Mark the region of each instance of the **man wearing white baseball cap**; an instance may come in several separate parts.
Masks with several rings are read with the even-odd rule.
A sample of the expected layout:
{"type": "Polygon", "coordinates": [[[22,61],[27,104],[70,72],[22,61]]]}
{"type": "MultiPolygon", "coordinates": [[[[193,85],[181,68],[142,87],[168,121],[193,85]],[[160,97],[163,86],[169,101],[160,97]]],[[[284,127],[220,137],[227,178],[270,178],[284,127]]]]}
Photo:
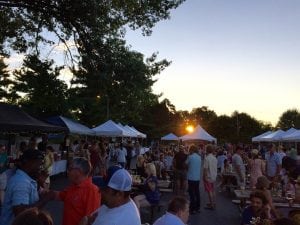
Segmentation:
{"type": "Polygon", "coordinates": [[[119,166],[113,166],[108,169],[107,175],[104,180],[104,186],[100,187],[102,194],[102,203],[103,203],[99,209],[89,217],[81,221],[80,225],[115,225],[119,224],[126,225],[141,225],[141,222],[139,212],[134,202],[130,197],[131,190],[132,184],[132,178],[128,171],[124,169],[119,166]]]}

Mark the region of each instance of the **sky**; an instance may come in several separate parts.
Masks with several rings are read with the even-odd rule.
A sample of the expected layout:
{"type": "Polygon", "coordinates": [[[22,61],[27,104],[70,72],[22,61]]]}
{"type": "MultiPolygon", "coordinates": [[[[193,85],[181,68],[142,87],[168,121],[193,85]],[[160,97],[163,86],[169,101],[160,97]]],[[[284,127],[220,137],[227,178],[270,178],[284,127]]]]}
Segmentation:
{"type": "Polygon", "coordinates": [[[163,93],[162,98],[168,98],[177,110],[191,110],[196,107],[207,106],[219,115],[225,114],[230,116],[233,111],[245,112],[259,120],[276,124],[281,114],[289,109],[299,109],[300,86],[300,0],[187,0],[176,9],[172,11],[170,20],[161,21],[153,29],[152,36],[143,37],[140,31],[128,31],[126,37],[127,43],[131,45],[132,50],[136,50],[149,57],[153,52],[159,52],[159,59],[166,59],[172,61],[171,65],[160,74],[156,76],[158,80],[153,87],[154,93],[163,93]]]}

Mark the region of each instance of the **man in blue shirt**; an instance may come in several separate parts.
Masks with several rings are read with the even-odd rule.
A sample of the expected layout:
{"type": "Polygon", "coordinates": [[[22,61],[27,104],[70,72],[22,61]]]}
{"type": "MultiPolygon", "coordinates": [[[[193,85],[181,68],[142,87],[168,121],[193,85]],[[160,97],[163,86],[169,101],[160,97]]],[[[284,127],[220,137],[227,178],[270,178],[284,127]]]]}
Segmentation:
{"type": "Polygon", "coordinates": [[[280,155],[276,152],[276,148],[275,144],[270,144],[269,149],[265,156],[266,162],[266,171],[268,179],[274,182],[277,177],[279,177],[282,164],[280,155]]]}
{"type": "Polygon", "coordinates": [[[23,153],[20,159],[18,167],[15,174],[12,176],[8,182],[7,187],[5,194],[4,199],[0,220],[0,225],[9,225],[13,222],[13,218],[23,211],[28,208],[35,207],[40,208],[47,203],[48,199],[49,200],[55,197],[52,192],[47,193],[40,199],[39,197],[37,180],[40,174],[40,169],[43,164],[43,156],[40,151],[36,150],[28,150],[23,153]]]}
{"type": "Polygon", "coordinates": [[[153,225],[183,225],[187,224],[189,216],[189,203],[187,199],[181,196],[177,196],[172,199],[168,207],[168,209],[166,213],[161,217],[157,219],[153,225]]]}
{"type": "Polygon", "coordinates": [[[200,193],[199,186],[200,182],[201,166],[201,158],[199,154],[198,155],[198,150],[196,146],[192,145],[189,150],[190,154],[187,159],[186,161],[188,169],[187,175],[188,183],[188,190],[190,198],[190,210],[191,214],[195,214],[196,212],[200,212],[200,193]]]}

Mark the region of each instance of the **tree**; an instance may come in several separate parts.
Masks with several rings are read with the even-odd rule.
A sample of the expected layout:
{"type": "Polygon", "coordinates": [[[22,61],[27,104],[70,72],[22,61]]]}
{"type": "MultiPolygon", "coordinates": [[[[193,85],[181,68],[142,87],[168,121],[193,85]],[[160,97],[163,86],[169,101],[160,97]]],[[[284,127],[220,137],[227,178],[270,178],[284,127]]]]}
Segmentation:
{"type": "Polygon", "coordinates": [[[171,102],[167,99],[165,99],[160,102],[157,102],[145,109],[143,113],[143,118],[140,124],[135,125],[140,128],[142,130],[146,130],[149,132],[147,133],[150,138],[157,138],[161,137],[167,133],[172,132],[177,129],[177,123],[176,123],[178,118],[176,113],[175,106],[171,104],[171,102]]]}
{"type": "MultiPolygon", "coordinates": [[[[41,42],[50,44],[57,43],[63,43],[68,47],[69,41],[74,43],[80,56],[88,56],[89,69],[96,69],[99,61],[104,62],[103,54],[106,55],[106,48],[107,44],[111,38],[123,38],[127,27],[134,29],[141,29],[145,35],[150,35],[153,27],[158,21],[169,18],[171,10],[176,8],[185,0],[172,0],[142,1],[138,0],[128,1],[118,0],[108,1],[96,0],[92,1],[66,0],[41,1],[23,0],[2,0],[0,3],[1,32],[0,37],[1,45],[5,42],[14,49],[20,52],[25,52],[31,49],[38,52],[41,42]],[[49,39],[49,33],[54,33],[57,39],[49,39]]],[[[70,58],[75,59],[74,55],[72,51],[67,51],[70,58]]]]}
{"type": "Polygon", "coordinates": [[[12,90],[12,88],[15,83],[10,77],[10,75],[8,71],[8,67],[4,62],[4,57],[0,57],[0,101],[6,102],[9,103],[14,103],[17,97],[18,97],[16,93],[12,90]]]}
{"type": "Polygon", "coordinates": [[[210,131],[210,124],[217,116],[217,114],[212,110],[210,110],[207,106],[203,106],[199,108],[195,108],[191,111],[190,116],[191,120],[195,122],[196,124],[200,124],[205,130],[210,131]]]}
{"type": "MultiPolygon", "coordinates": [[[[78,117],[87,124],[96,125],[97,122],[112,119],[126,123],[130,122],[139,123],[142,117],[141,113],[149,106],[153,103],[157,101],[158,96],[152,93],[152,86],[155,81],[152,77],[170,64],[165,60],[157,62],[155,54],[148,58],[144,62],[144,56],[140,53],[131,50],[123,45],[122,41],[116,39],[114,44],[109,45],[114,46],[110,54],[105,55],[108,63],[103,65],[98,73],[91,73],[87,70],[81,69],[73,72],[75,76],[72,82],[72,87],[70,91],[71,101],[75,103],[73,110],[84,113],[79,113],[78,117]]],[[[85,57],[79,68],[85,68],[85,57]]]]}
{"type": "Polygon", "coordinates": [[[46,60],[47,61],[41,61],[37,55],[28,55],[25,59],[22,68],[18,70],[14,71],[16,83],[13,89],[21,95],[25,95],[21,98],[21,96],[18,103],[26,107],[28,111],[37,116],[41,117],[57,115],[64,114],[68,114],[68,108],[66,98],[67,98],[66,94],[67,86],[64,82],[58,79],[60,73],[61,67],[53,67],[54,62],[46,60]]]}
{"type": "Polygon", "coordinates": [[[300,114],[298,110],[296,109],[288,109],[287,111],[283,112],[279,119],[277,126],[278,128],[286,130],[291,128],[293,127],[297,129],[299,129],[300,127],[300,114]]]}

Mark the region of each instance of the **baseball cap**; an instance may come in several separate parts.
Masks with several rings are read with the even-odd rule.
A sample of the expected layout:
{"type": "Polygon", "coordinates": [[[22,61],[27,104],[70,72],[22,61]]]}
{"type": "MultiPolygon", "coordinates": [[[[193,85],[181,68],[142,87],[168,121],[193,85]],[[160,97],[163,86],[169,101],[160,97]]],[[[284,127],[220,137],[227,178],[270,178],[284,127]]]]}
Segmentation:
{"type": "Polygon", "coordinates": [[[107,174],[108,175],[104,178],[104,182],[102,187],[109,187],[116,190],[121,191],[130,191],[132,186],[132,178],[128,171],[121,167],[116,165],[117,166],[112,166],[108,169],[107,174]]]}
{"type": "Polygon", "coordinates": [[[21,161],[28,160],[35,160],[39,159],[44,160],[44,156],[43,153],[38,150],[30,149],[29,149],[25,151],[24,152],[21,156],[20,159],[21,161]]]}

